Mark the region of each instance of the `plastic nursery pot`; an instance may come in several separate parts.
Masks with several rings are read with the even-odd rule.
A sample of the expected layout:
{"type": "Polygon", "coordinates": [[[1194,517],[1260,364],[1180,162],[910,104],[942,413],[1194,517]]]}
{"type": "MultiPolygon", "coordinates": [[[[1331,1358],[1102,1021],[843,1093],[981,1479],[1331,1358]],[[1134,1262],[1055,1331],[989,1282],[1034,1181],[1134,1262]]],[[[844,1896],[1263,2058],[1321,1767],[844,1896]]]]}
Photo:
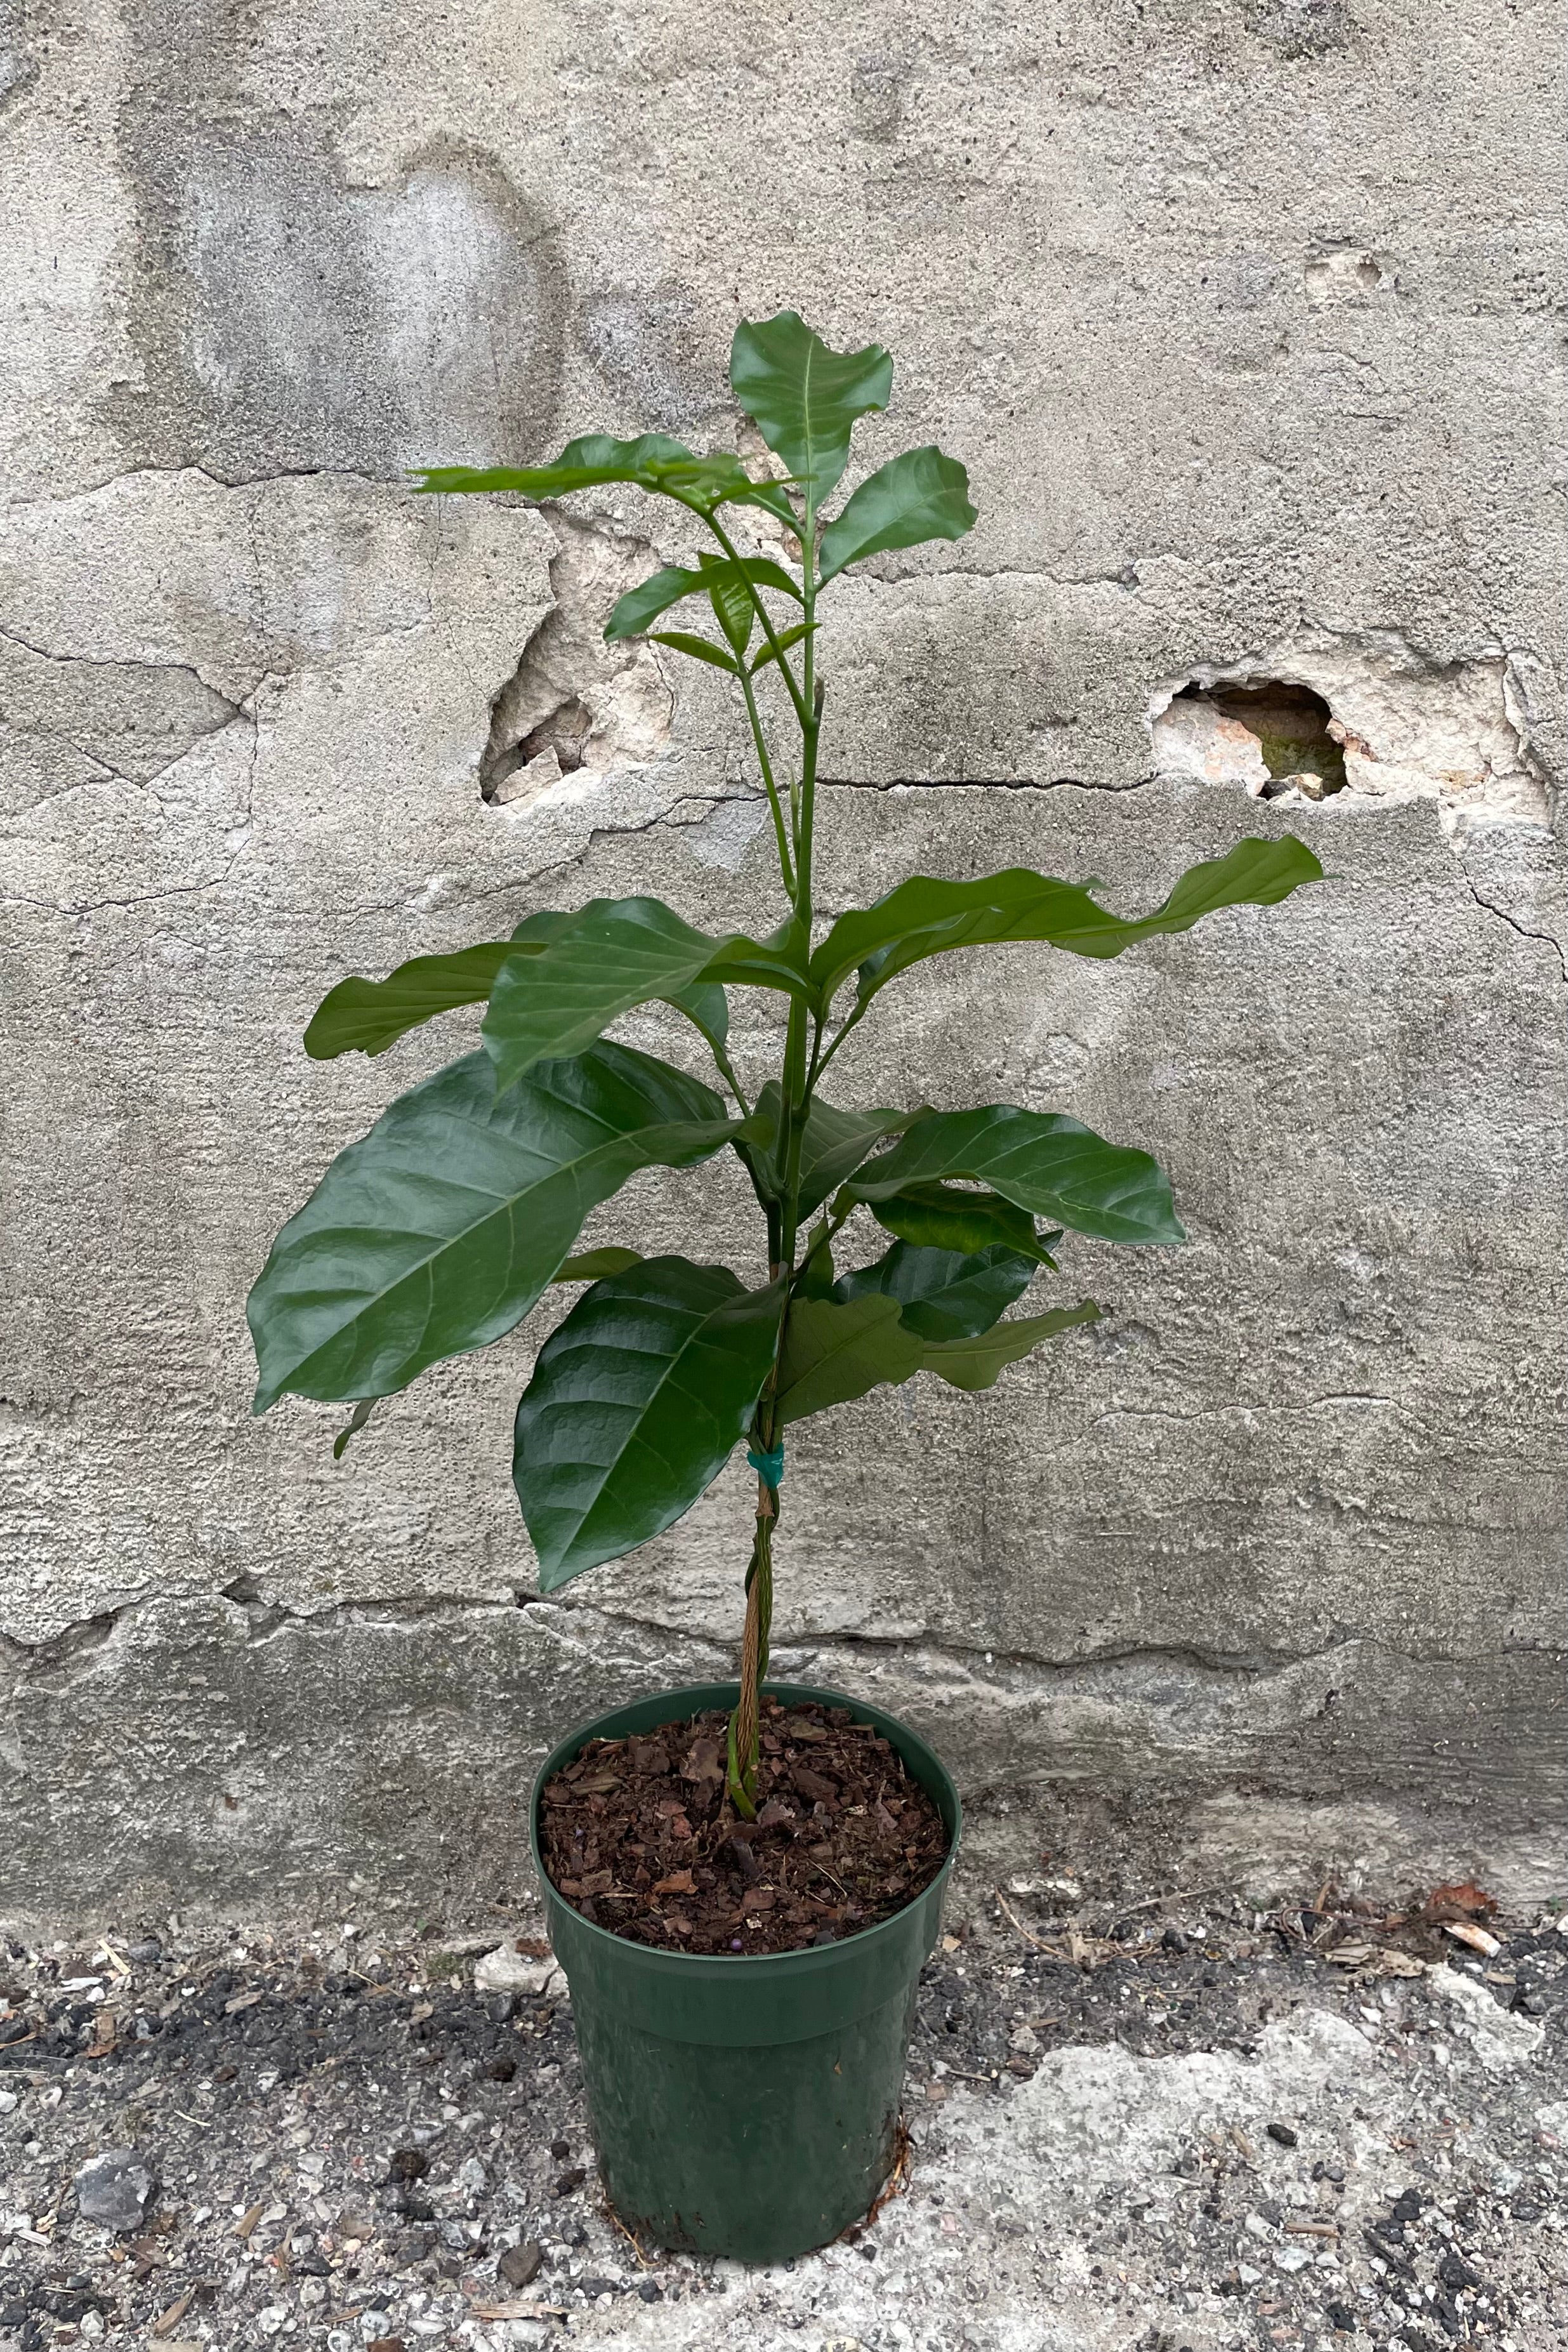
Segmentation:
{"type": "Polygon", "coordinates": [[[563,1738],[539,1770],[530,1806],[530,1835],[555,1955],[567,1974],[600,2166],[612,2204],[632,2231],[663,2246],[758,2263],[780,2261],[826,2243],[869,2210],[894,2161],[899,2105],[918,1973],[935,1945],[962,1822],[956,1787],[934,1752],[899,1720],[832,1689],[769,1682],[769,1696],[852,1708],[856,1720],[873,1724],[937,1805],[949,1836],[948,1854],[934,1882],[894,1916],[831,1945],[780,1954],[698,1956],[652,1949],[586,1922],[551,1885],[539,1853],[538,1814],[544,1783],[593,1738],[615,1738],[737,1703],[735,1684],[678,1688],[600,1716],[563,1738]]]}

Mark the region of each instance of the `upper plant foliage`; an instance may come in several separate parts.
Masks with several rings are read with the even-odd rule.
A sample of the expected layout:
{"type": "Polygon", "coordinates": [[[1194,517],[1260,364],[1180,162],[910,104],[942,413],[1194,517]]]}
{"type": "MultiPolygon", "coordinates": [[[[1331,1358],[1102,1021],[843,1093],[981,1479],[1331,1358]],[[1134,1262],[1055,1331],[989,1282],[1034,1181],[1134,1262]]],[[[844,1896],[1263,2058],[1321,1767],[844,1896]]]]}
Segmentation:
{"type": "Polygon", "coordinates": [[[1114,915],[1083,885],[1019,868],[965,881],[916,876],[813,937],[817,756],[823,696],[817,667],[818,597],[845,569],[880,554],[963,536],[976,520],[964,467],[929,446],[892,457],[825,516],[848,467],[855,423],[889,404],[893,362],[880,344],[835,352],[790,311],[737,330],[730,382],[787,478],[756,481],[732,453],[697,454],[664,436],[579,438],[546,467],[425,469],[428,492],[508,491],[544,500],[618,483],[676,502],[712,537],[695,564],[665,564],[619,601],[606,636],[644,636],[729,675],[743,699],[770,814],[787,913],[772,930],[708,935],[646,896],[532,913],[508,937],[404,962],[384,979],[347,978],[324,999],[305,1034],[310,1055],[382,1054],[411,1029],[457,1005],[484,1003],[481,1046],[406,1094],[336,1160],[277,1242],[249,1301],[264,1411],[284,1391],[357,1402],[350,1427],[428,1366],[503,1338],[555,1282],[589,1285],[539,1352],[517,1412],[514,1475],[547,1591],[649,1538],[689,1509],[744,1438],[760,1472],[746,1667],[729,1793],[747,1811],[757,1679],[765,1665],[782,1430],[797,1420],[926,1370],[964,1391],[989,1388],[1005,1367],[1100,1310],[1091,1302],[1008,1319],[1068,1230],[1110,1243],[1171,1245],[1184,1239],[1166,1176],[1147,1152],[1109,1143],[1073,1118],[1007,1106],[843,1109],[821,1090],[831,1063],[883,988],[924,959],[958,950],[1032,941],[1102,961],[1230,907],[1275,904],[1322,870],[1299,840],[1249,838],[1190,869],[1146,916],[1114,915]],[[751,1273],[616,1246],[570,1255],[585,1219],[642,1168],[691,1166],[728,1148],[746,1173],[766,1227],[766,1264],[751,1273]],[[783,1066],[749,1101],[728,1058],[729,988],[774,991],[789,1006],[783,1066]],[[658,1000],[676,1006],[703,1039],[727,1098],[664,1061],[605,1040],[622,1015],[658,1000]],[[837,1270],[839,1238],[862,1211],[892,1239],[871,1263],[837,1270]],[[796,565],[737,544],[749,509],[786,526],[796,565]],[[686,604],[710,619],[714,635],[653,626],[686,604]]]}

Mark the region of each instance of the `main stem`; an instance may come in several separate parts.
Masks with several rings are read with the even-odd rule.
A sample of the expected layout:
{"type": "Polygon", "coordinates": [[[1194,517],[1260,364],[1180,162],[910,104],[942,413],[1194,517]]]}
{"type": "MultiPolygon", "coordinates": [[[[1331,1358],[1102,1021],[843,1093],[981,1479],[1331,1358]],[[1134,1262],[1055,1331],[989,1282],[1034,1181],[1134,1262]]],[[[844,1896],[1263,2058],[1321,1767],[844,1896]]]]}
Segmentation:
{"type": "MultiPolygon", "coordinates": [[[[755,1450],[768,1454],[779,1442],[778,1379],[787,1322],[789,1283],[795,1271],[802,1150],[815,1056],[807,1033],[812,1017],[800,1000],[791,997],[786,1042],[782,1111],[778,1144],[781,1197],[777,1213],[769,1212],[769,1276],[783,1290],[775,1359],[753,1422],[755,1450]]],[[[740,1664],[739,1696],[730,1724],[726,1792],[737,1812],[754,1819],[759,1743],[760,1688],[768,1671],[773,1591],[771,1537],[780,1511],[778,1486],[758,1472],[754,1541],[746,1580],[747,1608],[740,1664]]],[[[801,531],[804,635],[801,687],[797,690],[785,672],[802,739],[800,807],[792,875],[783,854],[782,828],[779,824],[780,870],[793,901],[793,939],[803,959],[810,952],[815,783],[822,697],[814,667],[815,500],[808,489],[801,531]]],[[[755,698],[746,696],[766,780],[772,777],[755,698]]]]}

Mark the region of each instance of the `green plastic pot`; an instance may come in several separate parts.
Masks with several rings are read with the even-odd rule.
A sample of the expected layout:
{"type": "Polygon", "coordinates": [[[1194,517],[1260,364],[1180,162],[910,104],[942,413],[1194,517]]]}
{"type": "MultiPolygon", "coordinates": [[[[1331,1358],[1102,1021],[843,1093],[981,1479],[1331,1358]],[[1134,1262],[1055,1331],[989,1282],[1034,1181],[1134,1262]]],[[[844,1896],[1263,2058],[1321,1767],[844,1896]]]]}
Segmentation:
{"type": "Polygon", "coordinates": [[[770,1682],[768,1696],[849,1708],[890,1741],[909,1773],[937,1803],[949,1835],[949,1854],[934,1882],[893,1918],[829,1946],[778,1955],[700,1956],[653,1950],[586,1922],[550,1885],[538,1849],[538,1812],[543,1784],[593,1738],[616,1738],[736,1703],[734,1684],[679,1688],[604,1714],[570,1733],[540,1768],[530,1805],[530,1832],[554,1952],[568,1979],[601,2171],[613,2206],[634,2234],[663,2246],[764,2264],[821,2246],[867,2212],[894,2163],[901,2092],[919,1970],[934,1947],[962,1822],[956,1789],[936,1754],[897,1718],[831,1689],[770,1682]]]}

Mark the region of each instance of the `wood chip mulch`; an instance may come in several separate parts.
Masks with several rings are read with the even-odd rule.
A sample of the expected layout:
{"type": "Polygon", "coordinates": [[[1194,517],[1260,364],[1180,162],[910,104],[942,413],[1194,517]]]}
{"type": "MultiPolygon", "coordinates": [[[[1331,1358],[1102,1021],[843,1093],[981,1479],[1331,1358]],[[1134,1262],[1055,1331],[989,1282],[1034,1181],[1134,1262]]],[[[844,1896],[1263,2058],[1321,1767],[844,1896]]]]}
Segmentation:
{"type": "Polygon", "coordinates": [[[540,1824],[545,1867],[558,1890],[583,1917],[627,1939],[659,1948],[704,1954],[785,1952],[833,1942],[893,1916],[932,1882],[946,1856],[947,1838],[938,1810],[884,1738],[845,1709],[763,1700],[756,1822],[742,1821],[723,1797],[727,1717],[721,1710],[668,1724],[640,1737],[591,1742],[545,1786],[540,1824]]]}

